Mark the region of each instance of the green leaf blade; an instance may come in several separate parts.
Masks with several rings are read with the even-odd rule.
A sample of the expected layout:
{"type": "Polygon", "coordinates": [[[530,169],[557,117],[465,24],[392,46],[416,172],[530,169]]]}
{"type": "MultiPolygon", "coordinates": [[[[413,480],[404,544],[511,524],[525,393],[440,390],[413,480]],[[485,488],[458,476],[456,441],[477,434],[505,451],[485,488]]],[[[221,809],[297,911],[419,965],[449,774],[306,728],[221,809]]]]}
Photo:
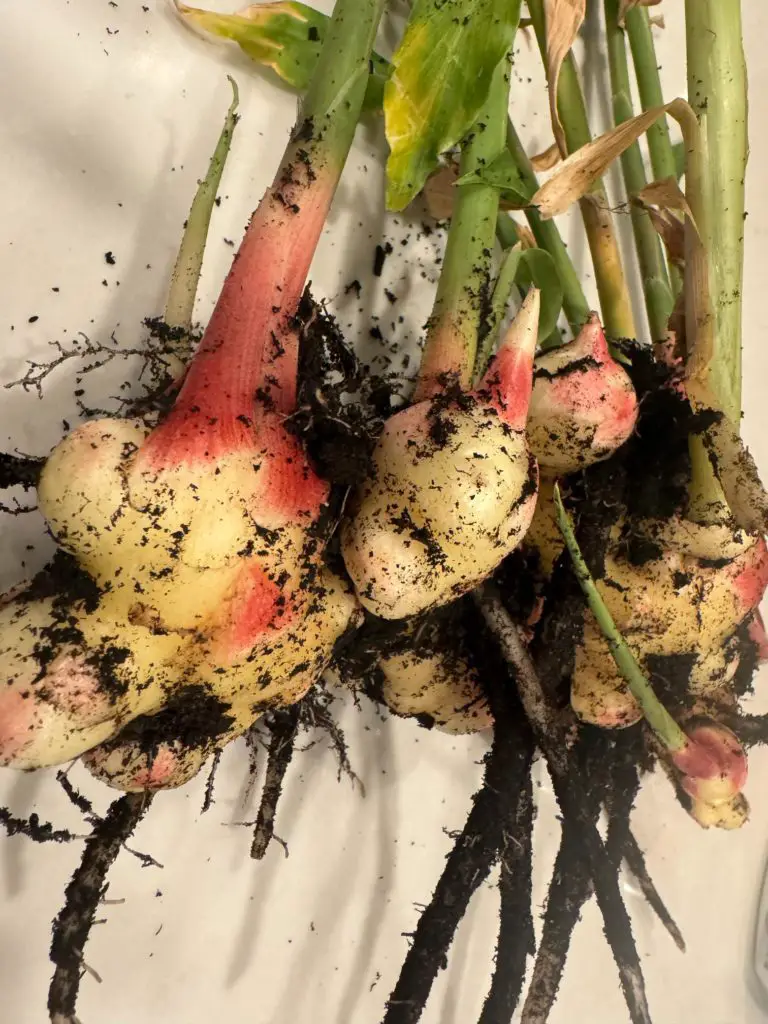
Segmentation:
{"type": "Polygon", "coordinates": [[[508,149],[505,149],[497,158],[484,167],[476,169],[458,178],[454,185],[461,186],[482,184],[498,189],[501,196],[511,208],[522,209],[529,206],[533,191],[525,181],[508,149]]]}

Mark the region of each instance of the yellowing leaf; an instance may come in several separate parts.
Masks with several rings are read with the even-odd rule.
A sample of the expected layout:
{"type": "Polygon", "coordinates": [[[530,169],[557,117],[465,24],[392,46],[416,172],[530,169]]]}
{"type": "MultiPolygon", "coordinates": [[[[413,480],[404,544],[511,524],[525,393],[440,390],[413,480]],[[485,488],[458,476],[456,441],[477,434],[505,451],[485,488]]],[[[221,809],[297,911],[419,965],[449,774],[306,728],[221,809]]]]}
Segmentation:
{"type": "Polygon", "coordinates": [[[551,121],[556,141],[562,156],[566,155],[567,151],[564,133],[557,109],[557,90],[561,66],[572,47],[585,17],[586,0],[544,0],[546,39],[546,67],[551,121]]]}
{"type": "Polygon", "coordinates": [[[392,59],[393,70],[384,90],[385,128],[390,151],[387,167],[387,204],[390,209],[401,210],[411,202],[438,164],[440,155],[452,148],[468,133],[486,100],[493,72],[509,51],[519,20],[520,0],[416,0],[402,40],[392,59]]]}
{"type": "MultiPolygon", "coordinates": [[[[307,87],[315,67],[330,20],[327,16],[296,0],[284,0],[253,4],[234,14],[224,14],[191,7],[179,0],[174,0],[177,11],[187,24],[201,31],[235,42],[249,58],[273,71],[284,81],[298,91],[303,92],[307,87]]],[[[389,64],[374,53],[365,106],[372,109],[382,103],[384,81],[389,73],[389,64]]]]}
{"type": "Polygon", "coordinates": [[[685,232],[684,221],[668,210],[660,210],[650,206],[645,208],[653,225],[663,242],[670,262],[680,269],[684,266],[685,256],[685,232]]]}

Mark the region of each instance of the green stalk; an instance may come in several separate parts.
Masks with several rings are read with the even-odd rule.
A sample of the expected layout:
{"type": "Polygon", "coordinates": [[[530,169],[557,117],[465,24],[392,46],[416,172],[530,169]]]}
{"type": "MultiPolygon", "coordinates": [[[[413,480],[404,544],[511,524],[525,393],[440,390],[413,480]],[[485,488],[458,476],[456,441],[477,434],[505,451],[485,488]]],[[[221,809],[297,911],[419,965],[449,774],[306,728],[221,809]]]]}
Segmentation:
{"type": "MultiPolygon", "coordinates": [[[[494,284],[487,330],[475,363],[475,375],[482,374],[494,350],[500,325],[503,319],[507,304],[514,288],[514,277],[517,270],[517,262],[510,250],[520,241],[515,221],[504,212],[500,212],[497,218],[496,229],[496,237],[503,250],[502,259],[494,284]]],[[[542,351],[563,345],[563,337],[556,326],[551,333],[541,344],[542,351]]],[[[559,234],[556,229],[557,237],[569,266],[573,268],[559,234]]],[[[520,299],[524,297],[521,291],[517,289],[520,299]]],[[[575,334],[578,330],[578,326],[572,326],[575,334]]],[[[554,222],[541,222],[548,225],[554,222]]]]}
{"type": "MultiPolygon", "coordinates": [[[[576,271],[554,220],[543,220],[533,206],[523,210],[538,246],[549,253],[554,260],[563,289],[563,307],[567,321],[575,335],[586,321],[591,311],[576,271]]],[[[539,186],[535,172],[512,122],[507,122],[507,147],[511,153],[523,181],[533,195],[539,186]]]]}
{"type": "MultiPolygon", "coordinates": [[[[516,253],[511,249],[507,249],[503,255],[495,281],[491,298],[489,317],[490,326],[489,335],[493,335],[498,329],[504,317],[514,283],[516,268],[516,253]]],[[[481,365],[488,359],[480,361],[481,365]]]]}
{"type": "Polygon", "coordinates": [[[519,241],[519,237],[515,221],[504,212],[500,211],[497,217],[496,226],[496,236],[503,250],[511,249],[519,241]]]}
{"type": "MultiPolygon", "coordinates": [[[[630,45],[641,104],[643,111],[664,105],[664,99],[649,14],[645,6],[636,6],[626,13],[625,19],[626,33],[630,45]]],[[[677,160],[670,138],[668,122],[665,115],[657,119],[646,134],[654,179],[658,181],[671,177],[678,178],[677,160]]],[[[682,279],[677,267],[670,265],[668,269],[673,295],[678,295],[682,284],[682,279]]]]}
{"type": "MultiPolygon", "coordinates": [[[[579,202],[592,258],[604,326],[611,337],[635,337],[636,333],[629,294],[624,275],[620,252],[606,193],[601,181],[579,202]]],[[[572,54],[568,54],[561,67],[557,96],[557,104],[569,154],[591,141],[591,136],[583,93],[572,54]]],[[[546,62],[546,32],[543,0],[528,0],[529,12],[543,58],[546,62]]]]}
{"type": "Polygon", "coordinates": [[[199,184],[190,209],[171,279],[164,317],[165,324],[170,328],[178,329],[179,336],[174,343],[175,355],[185,364],[191,355],[190,332],[195,301],[213,208],[237,121],[236,112],[239,100],[237,84],[231,76],[227,76],[232,88],[233,97],[206,175],[199,184]]]}
{"type": "MultiPolygon", "coordinates": [[[[270,35],[268,21],[257,23],[238,16],[224,16],[189,9],[176,2],[183,14],[191,18],[207,30],[236,40],[251,58],[261,63],[269,62],[275,40],[281,42],[280,63],[276,70],[289,85],[301,91],[313,70],[316,57],[312,48],[299,49],[287,38],[281,39],[276,30],[270,35]]],[[[576,333],[589,316],[590,307],[585,297],[577,274],[554,221],[543,221],[534,207],[529,207],[524,211],[538,245],[551,255],[557,267],[564,293],[563,308],[572,330],[576,333]]],[[[365,100],[365,109],[381,110],[384,83],[391,66],[375,53],[372,57],[372,69],[365,100]]],[[[539,188],[537,178],[511,121],[507,127],[507,144],[523,179],[532,194],[539,188]]],[[[297,5],[308,14],[321,42],[326,38],[330,18],[310,8],[297,5]]],[[[513,229],[508,217],[504,219],[509,228],[505,236],[498,235],[503,248],[507,248],[515,243],[510,234],[513,229]]]]}
{"type": "Polygon", "coordinates": [[[722,411],[737,431],[741,413],[741,332],[744,214],[744,182],[748,147],[747,134],[747,85],[742,39],[741,0],[685,0],[689,101],[699,116],[705,153],[703,172],[703,223],[697,218],[697,223],[709,256],[710,291],[715,320],[715,352],[710,381],[722,411]]]}
{"type": "Polygon", "coordinates": [[[255,389],[263,386],[275,413],[289,417],[295,410],[300,337],[292,322],[354,136],[367,85],[369,57],[385,0],[337,0],[333,16],[295,125],[272,182],[250,220],[210,320],[199,350],[202,358],[192,361],[175,408],[177,416],[185,395],[196,394],[195,413],[203,414],[206,401],[214,414],[215,397],[204,381],[219,380],[218,394],[230,410],[252,410],[255,389]]]}
{"type": "MultiPolygon", "coordinates": [[[[647,213],[631,202],[632,197],[641,191],[647,184],[640,146],[636,141],[625,150],[621,157],[624,182],[630,204],[630,212],[636,249],[642,278],[647,315],[652,342],[660,342],[666,337],[668,322],[674,302],[667,275],[660,239],[647,213]]],[[[634,117],[624,32],[618,23],[619,13],[619,0],[605,0],[605,10],[608,58],[610,74],[614,123],[618,126],[634,117]]]]}
{"type": "Polygon", "coordinates": [[[342,167],[352,143],[367,87],[373,45],[384,5],[384,0],[336,0],[332,18],[308,87],[301,104],[300,115],[311,138],[307,147],[316,155],[325,154],[342,167]]]}
{"type": "Polygon", "coordinates": [[[689,741],[685,733],[675,721],[656,695],[651,684],[644,674],[617,627],[599,593],[578,545],[570,519],[563,505],[558,485],[555,485],[553,497],[558,524],[573,563],[575,573],[592,612],[605,637],[612,656],[633,695],[640,705],[646,720],[660,741],[670,753],[677,753],[684,749],[689,741]]]}
{"type": "MultiPolygon", "coordinates": [[[[625,17],[626,31],[631,50],[642,108],[644,111],[665,104],[659,72],[657,58],[648,9],[643,6],[636,6],[629,10],[625,17]]],[[[670,137],[667,117],[663,115],[655,121],[646,133],[654,178],[660,180],[669,177],[677,177],[677,165],[670,137]]]]}
{"type": "Polygon", "coordinates": [[[504,250],[494,283],[488,310],[485,334],[479,346],[473,370],[475,378],[480,378],[484,373],[495,348],[500,328],[511,296],[514,290],[520,296],[520,290],[515,287],[515,278],[519,264],[520,250],[514,250],[517,239],[514,222],[504,214],[500,213],[497,222],[496,234],[504,250]],[[511,226],[511,230],[505,226],[504,222],[511,226]]]}
{"type": "MultiPolygon", "coordinates": [[[[470,386],[484,316],[499,205],[499,194],[496,188],[483,184],[459,185],[434,306],[428,323],[425,347],[415,397],[418,401],[440,390],[440,375],[453,373],[462,387],[470,386]]],[[[509,95],[509,66],[505,57],[494,73],[485,106],[462,147],[459,175],[468,174],[492,162],[505,149],[507,112],[509,95]]]]}

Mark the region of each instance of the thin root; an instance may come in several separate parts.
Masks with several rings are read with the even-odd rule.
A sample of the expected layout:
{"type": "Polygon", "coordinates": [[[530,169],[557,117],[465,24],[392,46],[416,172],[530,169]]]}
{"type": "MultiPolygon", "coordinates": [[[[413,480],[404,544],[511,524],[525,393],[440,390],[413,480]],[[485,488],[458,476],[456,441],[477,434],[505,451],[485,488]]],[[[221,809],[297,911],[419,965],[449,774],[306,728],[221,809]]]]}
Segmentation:
{"type": "MultiPolygon", "coordinates": [[[[297,705],[273,713],[269,727],[271,735],[265,779],[250,852],[252,858],[259,860],[264,857],[274,835],[274,827],[277,807],[280,797],[286,772],[293,756],[300,715],[297,705]]],[[[283,843],[286,853],[288,847],[283,843]]]]}
{"type": "Polygon", "coordinates": [[[116,858],[151,803],[152,793],[128,793],[113,802],[104,818],[97,822],[87,840],[80,865],[75,871],[66,889],[64,905],[53,925],[50,959],[56,966],[49,990],[48,1007],[52,1024],[69,1024],[76,1019],[76,1005],[83,968],[83,953],[100,903],[106,891],[106,876],[116,858]]]}

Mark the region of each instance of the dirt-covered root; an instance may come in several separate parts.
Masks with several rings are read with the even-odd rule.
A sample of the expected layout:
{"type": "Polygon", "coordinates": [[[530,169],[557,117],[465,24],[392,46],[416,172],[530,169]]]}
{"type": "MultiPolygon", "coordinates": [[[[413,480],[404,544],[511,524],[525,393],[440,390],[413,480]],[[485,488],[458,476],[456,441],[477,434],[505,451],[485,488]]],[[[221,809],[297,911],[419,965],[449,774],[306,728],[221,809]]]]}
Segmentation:
{"type": "Polygon", "coordinates": [[[353,769],[350,759],[347,741],[344,731],[336,719],[332,709],[336,697],[321,678],[305,696],[298,705],[300,726],[305,731],[315,730],[321,735],[325,735],[336,758],[338,769],[338,777],[346,776],[350,782],[364,792],[363,784],[353,769]]]}
{"type": "Polygon", "coordinates": [[[500,917],[493,976],[478,1024],[509,1024],[519,1001],[524,982],[528,957],[535,954],[535,938],[531,908],[533,851],[532,836],[535,813],[531,775],[526,776],[513,818],[505,824],[499,859],[500,863],[499,891],[500,903],[500,917]]]}
{"type": "Polygon", "coordinates": [[[581,909],[593,891],[589,868],[583,858],[578,828],[569,821],[565,821],[551,880],[544,919],[543,931],[522,1013],[522,1024],[546,1024],[557,996],[573,931],[580,918],[581,909]]]}
{"type": "Polygon", "coordinates": [[[0,807],[0,826],[4,829],[8,836],[23,835],[35,842],[41,843],[50,842],[61,843],[73,841],[79,837],[67,830],[57,828],[49,822],[41,822],[35,813],[30,814],[29,818],[24,819],[13,816],[7,808],[0,807]]]}
{"type": "Polygon", "coordinates": [[[618,751],[612,761],[612,783],[605,800],[608,817],[606,844],[613,861],[619,869],[622,863],[633,876],[644,897],[680,951],[685,952],[685,941],[679,927],[670,913],[656,887],[647,868],[644,854],[630,828],[630,817],[640,785],[640,774],[637,764],[638,759],[637,744],[631,741],[622,745],[619,733],[617,740],[618,751]]]}
{"type": "Polygon", "coordinates": [[[36,487],[44,461],[40,459],[15,455],[11,453],[0,452],[0,490],[7,489],[18,485],[27,490],[36,487]]]}
{"type": "Polygon", "coordinates": [[[614,955],[625,999],[633,1024],[651,1024],[642,971],[632,931],[631,922],[621,895],[617,870],[599,833],[592,814],[588,793],[579,773],[573,764],[569,749],[570,734],[557,711],[547,697],[516,625],[507,612],[496,589],[486,585],[477,594],[478,605],[504,656],[512,668],[524,708],[539,745],[546,757],[556,795],[564,816],[578,832],[583,856],[588,864],[604,923],[604,932],[614,955]]]}
{"type": "MultiPolygon", "coordinates": [[[[420,1018],[438,972],[446,966],[448,953],[457,927],[463,918],[472,896],[487,877],[499,856],[517,843],[523,846],[531,812],[527,805],[530,770],[534,750],[533,739],[513,691],[506,685],[505,672],[497,671],[484,677],[495,722],[493,741],[486,758],[483,784],[473,798],[472,806],[464,827],[457,837],[431,899],[420,917],[396,984],[388,1001],[382,1024],[415,1024],[420,1018]]],[[[506,879],[508,909],[513,899],[516,905],[530,907],[530,878],[524,870],[506,879]]],[[[511,953],[513,961],[525,960],[530,936],[524,926],[515,936],[522,947],[511,953]]],[[[511,952],[505,945],[505,956],[511,952]]]]}
{"type": "Polygon", "coordinates": [[[87,969],[84,952],[99,904],[107,888],[106,877],[109,870],[151,803],[152,794],[134,793],[125,795],[113,802],[104,818],[98,821],[86,842],[81,863],[74,873],[65,891],[65,904],[53,924],[50,958],[55,968],[48,995],[48,1007],[52,1024],[77,1024],[76,1007],[81,977],[87,969]]]}
{"type": "Polygon", "coordinates": [[[298,704],[272,713],[267,724],[270,735],[266,772],[250,853],[251,857],[258,860],[263,859],[273,838],[278,838],[274,831],[277,807],[282,791],[283,783],[295,749],[295,742],[300,720],[300,712],[298,704]]]}
{"type": "MultiPolygon", "coordinates": [[[[557,996],[574,928],[579,921],[582,907],[594,892],[589,864],[585,858],[578,824],[569,819],[564,819],[559,847],[552,873],[544,916],[542,935],[522,1013],[523,1024],[546,1024],[557,996]]],[[[592,824],[597,822],[610,781],[605,769],[605,756],[610,742],[600,735],[596,737],[582,732],[571,753],[571,759],[579,772],[595,769],[594,784],[586,795],[587,808],[592,824]]]]}

